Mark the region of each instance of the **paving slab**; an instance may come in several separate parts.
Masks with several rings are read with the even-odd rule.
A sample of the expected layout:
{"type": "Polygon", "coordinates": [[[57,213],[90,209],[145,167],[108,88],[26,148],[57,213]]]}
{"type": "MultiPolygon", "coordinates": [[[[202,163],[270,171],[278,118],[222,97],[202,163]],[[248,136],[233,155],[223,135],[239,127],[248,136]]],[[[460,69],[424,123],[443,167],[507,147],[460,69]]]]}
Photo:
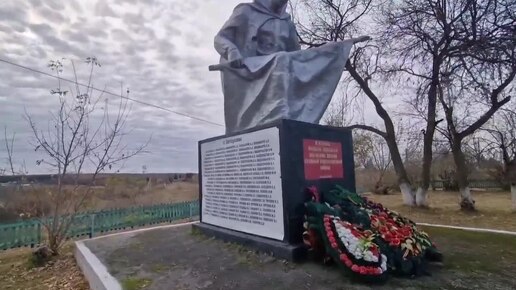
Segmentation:
{"type": "Polygon", "coordinates": [[[99,260],[106,266],[111,275],[117,279],[124,289],[176,290],[205,289],[222,289],[226,290],[239,289],[257,290],[266,289],[316,289],[325,290],[348,289],[487,289],[511,289],[511,279],[505,280],[484,278],[480,279],[472,279],[467,273],[455,272],[440,267],[431,269],[433,276],[420,277],[416,279],[400,278],[393,278],[383,285],[366,285],[353,281],[335,266],[328,266],[311,262],[295,264],[273,258],[234,244],[227,243],[204,236],[189,226],[160,228],[147,231],[116,235],[83,242],[99,260]]]}

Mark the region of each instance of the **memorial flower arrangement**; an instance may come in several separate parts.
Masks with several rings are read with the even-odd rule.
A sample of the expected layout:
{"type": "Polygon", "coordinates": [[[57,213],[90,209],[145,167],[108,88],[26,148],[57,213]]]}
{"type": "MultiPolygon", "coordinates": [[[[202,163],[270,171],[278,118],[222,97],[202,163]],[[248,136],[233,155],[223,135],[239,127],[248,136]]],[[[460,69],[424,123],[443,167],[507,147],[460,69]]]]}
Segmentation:
{"type": "Polygon", "coordinates": [[[427,234],[419,230],[413,222],[386,208],[363,197],[340,187],[320,195],[316,187],[307,189],[310,199],[306,204],[306,216],[304,240],[314,253],[323,256],[326,260],[331,259],[346,271],[355,277],[371,281],[385,281],[389,274],[408,275],[420,275],[426,273],[426,266],[429,261],[442,261],[442,256],[437,250],[427,234]]]}

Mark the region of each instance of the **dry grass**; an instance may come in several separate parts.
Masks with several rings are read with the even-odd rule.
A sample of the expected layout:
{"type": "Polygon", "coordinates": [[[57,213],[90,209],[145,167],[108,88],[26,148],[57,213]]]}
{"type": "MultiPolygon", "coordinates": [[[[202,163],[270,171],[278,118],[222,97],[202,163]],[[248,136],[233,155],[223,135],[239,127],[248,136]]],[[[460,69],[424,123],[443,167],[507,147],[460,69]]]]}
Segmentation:
{"type": "Polygon", "coordinates": [[[512,231],[516,231],[516,213],[511,212],[511,203],[510,194],[506,192],[474,192],[473,196],[476,201],[477,212],[473,213],[466,213],[459,210],[459,197],[457,192],[446,192],[436,191],[429,193],[429,209],[412,208],[403,205],[401,194],[396,194],[384,196],[374,195],[370,195],[370,198],[382,204],[388,208],[399,212],[417,222],[472,227],[496,229],[512,231]]]}
{"type": "Polygon", "coordinates": [[[88,203],[88,208],[92,210],[138,206],[144,206],[165,203],[171,203],[195,200],[199,198],[199,192],[197,183],[189,182],[178,182],[166,185],[156,185],[149,189],[135,190],[128,187],[117,193],[115,193],[107,188],[99,188],[93,198],[88,203]]]}
{"type": "MultiPolygon", "coordinates": [[[[94,211],[113,208],[124,208],[138,206],[146,206],[158,204],[196,200],[199,196],[198,184],[194,182],[178,182],[149,186],[144,181],[139,180],[119,179],[116,184],[105,186],[98,186],[94,188],[94,192],[87,197],[84,205],[81,211],[94,211]]],[[[50,210],[52,206],[50,197],[47,198],[49,192],[51,192],[52,186],[40,185],[32,188],[27,188],[20,191],[13,189],[0,196],[0,223],[6,223],[13,222],[18,219],[21,213],[28,214],[35,216],[43,213],[50,214],[50,210]]]]}
{"type": "Polygon", "coordinates": [[[22,249],[0,252],[0,289],[5,290],[85,290],[90,289],[75,261],[73,254],[73,245],[69,244],[63,250],[61,256],[55,258],[51,261],[46,266],[38,268],[30,268],[29,258],[31,254],[31,249],[22,249]]]}

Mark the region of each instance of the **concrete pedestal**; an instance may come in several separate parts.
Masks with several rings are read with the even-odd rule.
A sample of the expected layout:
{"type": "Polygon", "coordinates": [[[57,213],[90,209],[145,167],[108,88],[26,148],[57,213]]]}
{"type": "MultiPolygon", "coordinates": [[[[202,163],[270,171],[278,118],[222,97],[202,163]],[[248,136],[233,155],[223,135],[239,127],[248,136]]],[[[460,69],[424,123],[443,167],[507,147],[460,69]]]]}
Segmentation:
{"type": "Polygon", "coordinates": [[[302,239],[304,216],[304,203],[310,198],[306,193],[306,187],[315,186],[322,191],[328,190],[337,184],[351,191],[355,191],[355,183],[352,135],[350,130],[286,120],[281,122],[239,133],[199,141],[199,176],[201,223],[195,226],[204,233],[227,241],[243,244],[274,255],[279,258],[296,261],[305,257],[302,239]]]}

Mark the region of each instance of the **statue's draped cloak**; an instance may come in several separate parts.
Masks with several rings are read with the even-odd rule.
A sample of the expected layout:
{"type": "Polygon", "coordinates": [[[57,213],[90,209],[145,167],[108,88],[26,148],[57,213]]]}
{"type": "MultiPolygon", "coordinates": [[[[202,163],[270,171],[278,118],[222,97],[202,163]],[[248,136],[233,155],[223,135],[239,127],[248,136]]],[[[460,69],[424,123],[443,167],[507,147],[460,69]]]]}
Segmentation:
{"type": "Polygon", "coordinates": [[[279,15],[270,10],[270,0],[256,0],[252,3],[240,4],[215,38],[215,47],[221,56],[221,63],[227,62],[228,55],[236,49],[244,59],[244,67],[238,69],[230,68],[222,70],[222,81],[224,97],[226,132],[232,133],[262,125],[282,119],[289,119],[312,123],[318,123],[326,110],[341,77],[353,43],[349,41],[329,43],[319,47],[301,51],[295,27],[285,6],[279,15]]]}

